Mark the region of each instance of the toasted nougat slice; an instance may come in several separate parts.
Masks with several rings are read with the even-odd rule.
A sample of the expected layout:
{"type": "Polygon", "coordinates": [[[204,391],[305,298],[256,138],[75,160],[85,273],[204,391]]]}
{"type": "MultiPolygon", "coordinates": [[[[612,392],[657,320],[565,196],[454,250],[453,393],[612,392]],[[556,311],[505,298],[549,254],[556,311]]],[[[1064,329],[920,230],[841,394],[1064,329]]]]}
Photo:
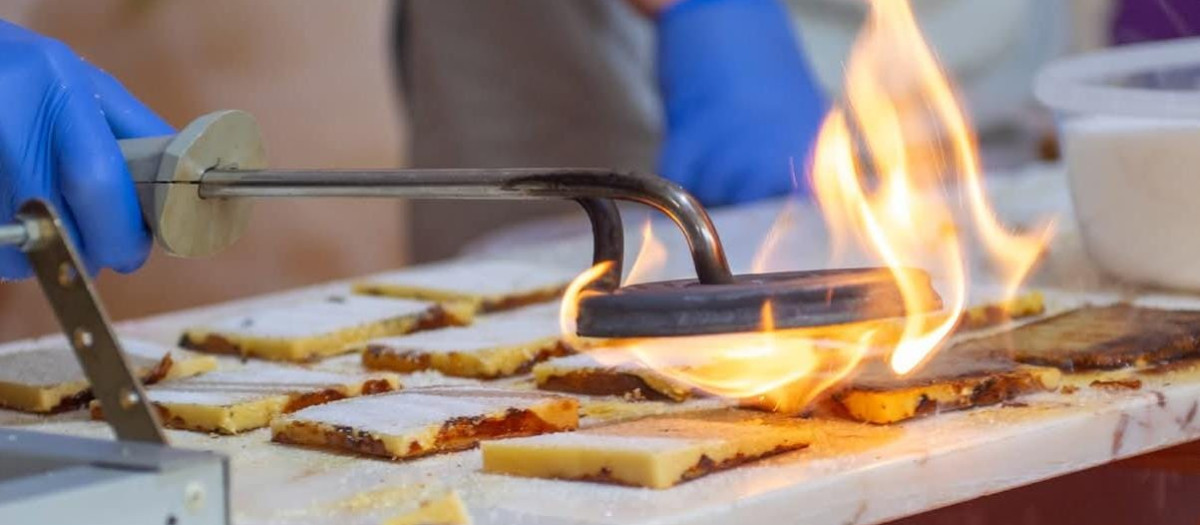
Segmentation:
{"type": "Polygon", "coordinates": [[[568,433],[483,442],[483,471],[529,477],[608,482],[625,485],[662,489],[721,470],[731,468],[766,457],[806,447],[808,435],[793,427],[752,420],[728,422],[666,417],[643,419],[568,433]]]}
{"type": "MultiPolygon", "coordinates": [[[[64,411],[84,406],[93,398],[89,383],[74,352],[63,337],[50,337],[38,341],[13,343],[0,348],[0,406],[28,412],[49,413],[64,411]]],[[[124,338],[122,344],[127,359],[137,376],[145,383],[150,384],[165,379],[184,377],[212,370],[216,364],[212,356],[202,356],[182,350],[139,340],[124,338]]]]}
{"type": "Polygon", "coordinates": [[[481,311],[498,311],[553,300],[559,297],[576,276],[579,271],[552,265],[500,260],[454,261],[405,269],[368,278],[354,285],[356,293],[433,301],[466,303],[481,311]]]}
{"type": "Polygon", "coordinates": [[[328,448],[396,459],[403,459],[470,448],[482,440],[531,435],[575,429],[578,425],[578,403],[574,399],[538,393],[474,387],[431,387],[403,391],[391,394],[353,399],[308,408],[278,419],[272,423],[273,440],[277,442],[328,448]]]}
{"type": "Polygon", "coordinates": [[[681,402],[700,394],[697,390],[666,375],[636,362],[623,352],[600,349],[554,359],[534,366],[533,373],[538,388],[544,390],[598,396],[619,396],[632,400],[666,400],[681,402]]]}
{"type": "Polygon", "coordinates": [[[997,404],[1029,393],[1056,390],[1062,374],[1056,368],[1021,365],[1003,356],[972,353],[964,343],[940,351],[916,371],[903,375],[896,374],[884,357],[875,356],[863,361],[849,379],[835,388],[832,397],[852,419],[877,424],[895,423],[931,414],[997,404]]]}
{"type": "Polygon", "coordinates": [[[236,354],[278,361],[305,362],[351,351],[355,345],[374,338],[404,334],[419,330],[469,322],[471,313],[462,309],[456,310],[430,302],[357,296],[337,297],[277,307],[242,316],[227,318],[208,325],[190,328],[182,335],[181,346],[208,352],[236,354]]]}
{"type": "Polygon", "coordinates": [[[558,319],[558,306],[555,302],[505,312],[481,316],[470,326],[447,328],[369,341],[364,348],[363,363],[366,368],[402,372],[412,372],[432,369],[451,376],[491,379],[527,372],[535,364],[552,357],[564,355],[569,352],[562,341],[558,319]]]}
{"type": "Polygon", "coordinates": [[[1010,355],[1019,362],[1035,365],[1053,366],[1063,370],[1083,370],[1108,369],[1159,364],[1183,358],[1200,356],[1200,311],[1169,310],[1137,307],[1125,304],[1081,308],[1021,326],[1013,330],[964,343],[964,351],[979,354],[1010,355]]]}
{"type": "MultiPolygon", "coordinates": [[[[276,416],[315,405],[345,398],[393,391],[401,387],[396,374],[344,374],[319,371],[299,367],[257,364],[234,370],[214,372],[197,377],[155,386],[147,389],[147,398],[159,413],[164,424],[171,428],[225,434],[233,434],[266,426],[276,416]]],[[[103,416],[98,404],[93,403],[93,416],[99,418],[103,416]]]]}

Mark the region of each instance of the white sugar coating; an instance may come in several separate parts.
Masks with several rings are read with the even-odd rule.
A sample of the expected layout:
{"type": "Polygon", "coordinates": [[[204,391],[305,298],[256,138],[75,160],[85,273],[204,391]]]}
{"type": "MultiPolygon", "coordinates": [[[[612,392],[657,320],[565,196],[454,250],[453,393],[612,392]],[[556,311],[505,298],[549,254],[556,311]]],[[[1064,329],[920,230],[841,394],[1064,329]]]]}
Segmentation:
{"type": "Polygon", "coordinates": [[[459,261],[415,267],[371,277],[364,281],[369,285],[395,286],[452,292],[467,295],[498,296],[566,286],[578,275],[579,271],[559,266],[502,260],[485,260],[481,261],[459,261]]]}
{"type": "Polygon", "coordinates": [[[522,345],[561,335],[558,320],[559,307],[556,302],[478,317],[472,325],[461,327],[451,327],[370,341],[368,344],[400,350],[413,350],[431,353],[448,352],[470,352],[522,345]]]}
{"type": "Polygon", "coordinates": [[[608,451],[647,452],[663,452],[695,447],[699,445],[719,445],[724,441],[717,439],[699,439],[659,437],[611,435],[597,434],[585,431],[558,433],[502,440],[494,442],[502,446],[507,445],[552,449],[557,448],[588,449],[608,451]]]}
{"type": "Polygon", "coordinates": [[[483,416],[504,412],[510,409],[527,409],[560,399],[561,397],[488,388],[452,387],[433,387],[420,389],[412,389],[393,393],[348,399],[302,409],[288,416],[288,420],[346,427],[382,435],[402,435],[433,426],[440,426],[449,420],[483,416]]]}
{"type": "Polygon", "coordinates": [[[60,335],[35,340],[31,339],[22,340],[0,344],[0,356],[8,354],[46,347],[52,345],[52,341],[58,340],[58,346],[66,347],[64,338],[60,335]]]}
{"type": "Polygon", "coordinates": [[[139,356],[148,358],[159,359],[169,353],[182,350],[165,346],[160,344],[133,339],[121,339],[122,347],[127,355],[134,356],[139,356]]]}
{"type": "Polygon", "coordinates": [[[0,383],[18,384],[36,386],[51,386],[70,383],[86,382],[86,377],[72,350],[60,347],[51,348],[34,348],[0,355],[0,383]]]}
{"type": "Polygon", "coordinates": [[[581,370],[599,368],[626,369],[633,369],[640,368],[630,355],[617,352],[594,350],[551,359],[538,366],[562,370],[581,370]],[[604,357],[595,355],[603,353],[604,357]]]}
{"type": "MultiPolygon", "coordinates": [[[[70,345],[63,334],[55,334],[33,339],[29,339],[0,344],[0,356],[12,353],[22,352],[30,350],[71,350],[70,345]]],[[[156,359],[160,359],[167,353],[181,349],[175,347],[134,338],[118,336],[121,345],[126,354],[156,359]]]]}
{"type": "Polygon", "coordinates": [[[363,382],[375,376],[367,374],[342,374],[295,367],[260,365],[225,371],[217,371],[191,378],[152,387],[147,390],[150,401],[171,404],[191,404],[224,406],[273,396],[318,391],[340,386],[363,382]]]}
{"type": "MultiPolygon", "coordinates": [[[[599,368],[620,371],[632,371],[655,372],[652,368],[638,360],[636,356],[627,351],[614,349],[594,349],[567,356],[551,359],[539,365],[556,370],[586,370],[599,368]]],[[[686,355],[673,354],[668,356],[658,356],[659,363],[681,368],[702,365],[704,361],[697,358],[692,358],[686,355]]]]}
{"type": "Polygon", "coordinates": [[[325,300],[301,303],[257,312],[252,314],[222,319],[202,329],[217,333],[245,337],[282,338],[315,337],[373,323],[399,318],[421,315],[431,310],[435,304],[423,301],[389,298],[381,298],[351,295],[334,297],[325,300]]]}
{"type": "MultiPolygon", "coordinates": [[[[86,382],[87,378],[75,354],[64,337],[56,336],[33,341],[25,341],[7,344],[0,348],[0,382],[36,386],[51,386],[70,383],[86,382]]],[[[140,374],[153,369],[171,349],[152,343],[125,338],[121,343],[126,352],[129,364],[140,374]]]]}

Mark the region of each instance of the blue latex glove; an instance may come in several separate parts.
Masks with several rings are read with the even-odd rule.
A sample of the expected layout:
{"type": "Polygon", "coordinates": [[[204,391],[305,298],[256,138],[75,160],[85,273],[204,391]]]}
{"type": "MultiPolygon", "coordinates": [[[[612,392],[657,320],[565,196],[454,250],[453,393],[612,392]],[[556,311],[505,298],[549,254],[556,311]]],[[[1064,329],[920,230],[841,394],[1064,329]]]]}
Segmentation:
{"type": "MultiPolygon", "coordinates": [[[[786,10],[775,0],[682,0],[658,15],[658,76],[666,113],[665,145],[660,160],[660,173],[681,185],[707,205],[734,204],[787,193],[794,188],[789,164],[794,161],[797,171],[803,169],[827,105],[792,32],[786,10]]],[[[805,180],[802,173],[796,178],[802,186],[805,180]]]]}
{"type": "MultiPolygon", "coordinates": [[[[143,265],[152,242],[144,224],[134,188],[115,139],[171,134],[171,127],[127,92],[114,78],[90,65],[63,44],[0,19],[0,221],[11,222],[22,203],[33,198],[45,198],[57,208],[92,274],[105,267],[128,273],[143,265]]],[[[0,279],[21,279],[32,274],[26,259],[15,247],[0,248],[0,279]]]]}

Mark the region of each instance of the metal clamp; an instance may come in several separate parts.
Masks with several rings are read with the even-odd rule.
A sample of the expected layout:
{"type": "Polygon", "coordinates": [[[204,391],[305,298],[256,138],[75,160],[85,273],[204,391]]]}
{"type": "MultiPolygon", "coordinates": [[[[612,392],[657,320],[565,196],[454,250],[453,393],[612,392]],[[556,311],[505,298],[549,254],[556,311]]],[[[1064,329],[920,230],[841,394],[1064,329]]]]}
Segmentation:
{"type": "Polygon", "coordinates": [[[54,208],[43,200],[31,200],[24,204],[17,215],[17,223],[0,227],[0,244],[17,246],[26,254],[43,291],[53,310],[90,383],[95,397],[102,403],[105,417],[119,440],[167,444],[157,414],[146,400],[145,393],[127,360],[78,254],[68,237],[54,208]]]}

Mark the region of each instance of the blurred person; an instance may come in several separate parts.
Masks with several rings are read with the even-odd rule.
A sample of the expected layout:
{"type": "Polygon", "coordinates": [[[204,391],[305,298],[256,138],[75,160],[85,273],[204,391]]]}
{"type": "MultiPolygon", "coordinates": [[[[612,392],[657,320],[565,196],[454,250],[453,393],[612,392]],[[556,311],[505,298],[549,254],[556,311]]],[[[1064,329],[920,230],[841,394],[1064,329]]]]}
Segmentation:
{"type": "MultiPolygon", "coordinates": [[[[791,166],[802,172],[817,123],[841,88],[842,64],[869,8],[869,0],[792,0],[784,3],[730,0],[602,0],[477,2],[473,0],[406,0],[397,5],[395,27],[397,70],[411,128],[410,158],[416,167],[598,166],[657,173],[680,183],[708,206],[745,202],[793,192],[791,166]]],[[[1065,0],[913,0],[913,9],[930,43],[959,85],[974,121],[988,137],[1019,134],[1009,166],[1030,161],[1034,138],[1027,137],[1032,101],[1030,82],[1040,65],[1064,50],[1068,23],[1065,0]]],[[[454,256],[465,243],[469,251],[512,250],[512,245],[586,233],[587,225],[573,205],[551,202],[412,202],[411,231],[418,261],[454,256]],[[570,214],[551,218],[484,237],[488,229],[551,214],[570,214]]],[[[988,146],[985,161],[1010,153],[988,146]]]]}
{"type": "MultiPolygon", "coordinates": [[[[514,0],[503,2],[460,0],[406,0],[396,8],[396,58],[412,129],[412,162],[419,167],[471,167],[587,165],[656,172],[681,184],[709,206],[740,203],[795,191],[790,165],[802,165],[829,100],[825,89],[836,89],[839,42],[848,45],[866,7],[857,0],[797,0],[792,7],[808,36],[798,37],[785,6],[777,0],[514,0]],[[821,50],[815,74],[801,42],[821,50]]],[[[0,220],[9,219],[22,200],[44,196],[59,206],[90,268],[130,271],[143,264],[150,242],[114,139],[167,133],[170,128],[111,78],[57,42],[5,22],[0,27],[0,91],[6,94],[0,122],[0,220]]],[[[947,63],[955,73],[977,72],[983,78],[1007,63],[1020,65],[1006,82],[966,83],[965,98],[1002,96],[1055,44],[1028,37],[1027,31],[1051,19],[1042,12],[1059,1],[916,0],[915,7],[923,26],[944,28],[947,37],[930,30],[937,49],[979,48],[947,63]]],[[[0,277],[15,278],[30,274],[22,256],[13,249],[0,250],[0,277]]],[[[435,217],[428,232],[417,226],[416,240],[454,238],[446,222],[435,217]]],[[[474,233],[499,221],[472,213],[470,223],[455,221],[474,233]]],[[[457,202],[418,205],[461,217],[457,202]]],[[[417,248],[419,255],[450,255],[417,248]]],[[[418,206],[415,222],[426,216],[418,206]]]]}
{"type": "MultiPolygon", "coordinates": [[[[421,167],[561,165],[592,157],[601,165],[655,171],[682,184],[710,206],[782,194],[791,189],[786,171],[789,157],[802,162],[814,129],[810,123],[824,115],[823,93],[840,91],[842,63],[870,5],[865,0],[793,0],[787,14],[771,0],[631,0],[627,3],[652,15],[647,19],[628,5],[608,0],[474,2],[470,0],[407,0],[397,10],[395,35],[399,76],[412,124],[412,162],[421,167]],[[790,14],[802,31],[788,32],[784,18],[790,14]],[[760,145],[765,137],[785,145],[760,145]]],[[[914,7],[928,38],[960,85],[983,127],[991,127],[1031,99],[1026,85],[1039,66],[1063,48],[1065,19],[1061,0],[915,0],[914,7]]]]}
{"type": "MultiPolygon", "coordinates": [[[[785,7],[776,0],[602,0],[477,2],[470,0],[409,0],[398,3],[394,25],[397,70],[411,128],[410,160],[420,168],[471,167],[479,168],[592,166],[657,173],[681,184],[708,206],[742,203],[792,191],[791,160],[800,166],[828,104],[797,41],[785,7]]],[[[456,254],[464,244],[499,226],[552,214],[580,217],[573,204],[558,202],[411,202],[411,232],[416,260],[435,260],[456,254]]],[[[552,221],[516,234],[520,243],[580,233],[584,223],[552,221]]]]}

